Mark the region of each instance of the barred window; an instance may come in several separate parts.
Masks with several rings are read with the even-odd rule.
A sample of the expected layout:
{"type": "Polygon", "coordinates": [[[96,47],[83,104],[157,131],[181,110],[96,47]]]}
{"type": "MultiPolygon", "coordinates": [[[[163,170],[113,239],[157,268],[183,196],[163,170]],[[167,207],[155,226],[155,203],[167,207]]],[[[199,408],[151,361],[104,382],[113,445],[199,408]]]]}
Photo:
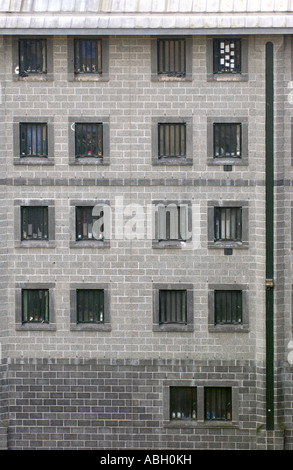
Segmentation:
{"type": "Polygon", "coordinates": [[[186,123],[158,123],[158,154],[159,158],[166,157],[186,157],[186,123]]]}
{"type": "Polygon", "coordinates": [[[214,123],[214,157],[241,157],[242,152],[241,145],[241,123],[214,123]]]}
{"type": "Polygon", "coordinates": [[[48,206],[22,206],[21,209],[21,240],[48,240],[48,206]]]}
{"type": "Polygon", "coordinates": [[[22,323],[34,322],[41,323],[49,323],[49,289],[22,289],[22,323]]]}
{"type": "Polygon", "coordinates": [[[214,39],[214,73],[241,73],[241,39],[214,39]]]}
{"type": "Polygon", "coordinates": [[[183,204],[182,205],[170,204],[166,205],[160,204],[157,209],[158,211],[158,241],[187,241],[188,225],[188,209],[187,205],[183,204]]]}
{"type": "Polygon", "coordinates": [[[169,76],[185,77],[186,72],[186,48],[185,39],[158,39],[157,46],[158,74],[163,74],[169,76]]]}
{"type": "Polygon", "coordinates": [[[197,419],[197,391],[196,387],[180,387],[170,387],[170,419],[172,420],[197,419]]]}
{"type": "Polygon", "coordinates": [[[102,39],[75,39],[74,46],[74,70],[76,74],[88,74],[93,73],[102,74],[102,39]]]}
{"type": "Polygon", "coordinates": [[[104,289],[79,289],[76,291],[77,305],[77,323],[104,323],[104,289]]]}
{"type": "Polygon", "coordinates": [[[214,237],[215,241],[242,241],[242,207],[215,207],[214,226],[214,237]]]}
{"type": "Polygon", "coordinates": [[[104,238],[104,222],[103,220],[104,212],[102,207],[96,209],[94,214],[94,206],[77,206],[76,209],[76,241],[86,240],[90,240],[94,239],[103,240],[104,238]]]}
{"type": "Polygon", "coordinates": [[[243,319],[242,316],[242,290],[215,290],[214,293],[215,319],[215,324],[241,324],[243,319]]]}
{"type": "Polygon", "coordinates": [[[29,74],[43,74],[47,73],[47,48],[46,39],[35,38],[37,39],[19,39],[19,72],[21,76],[26,76],[29,74]]]}
{"type": "Polygon", "coordinates": [[[103,157],[103,123],[75,123],[75,157],[103,157]]]}
{"type": "Polygon", "coordinates": [[[187,324],[187,290],[159,290],[159,324],[174,323],[178,323],[187,324]]]}
{"type": "Polygon", "coordinates": [[[204,392],[205,410],[205,419],[209,421],[210,420],[221,420],[228,421],[232,420],[232,392],[231,387],[207,387],[204,392]]]}
{"type": "Polygon", "coordinates": [[[36,156],[39,157],[48,157],[48,132],[46,123],[20,123],[20,157],[36,156]]]}

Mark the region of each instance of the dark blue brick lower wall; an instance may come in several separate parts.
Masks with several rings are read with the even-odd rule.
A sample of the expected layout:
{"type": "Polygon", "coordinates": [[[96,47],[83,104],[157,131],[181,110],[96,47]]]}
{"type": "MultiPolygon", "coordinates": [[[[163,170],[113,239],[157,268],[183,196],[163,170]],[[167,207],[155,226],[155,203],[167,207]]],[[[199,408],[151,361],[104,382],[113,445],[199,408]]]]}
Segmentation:
{"type": "MultiPolygon", "coordinates": [[[[218,361],[166,360],[105,360],[20,359],[9,360],[5,367],[9,369],[9,383],[4,380],[7,375],[2,367],[2,385],[1,406],[2,416],[7,418],[1,429],[6,432],[7,448],[13,450],[24,449],[155,449],[206,449],[253,450],[259,448],[266,448],[267,440],[262,431],[256,432],[259,420],[256,398],[256,377],[260,383],[255,364],[218,361]],[[166,387],[173,383],[197,385],[202,384],[226,384],[227,381],[237,387],[238,421],[227,426],[207,426],[205,422],[197,422],[191,425],[181,424],[173,425],[166,415],[166,387]]],[[[284,442],[280,433],[270,439],[272,447],[282,448],[284,442]]]]}

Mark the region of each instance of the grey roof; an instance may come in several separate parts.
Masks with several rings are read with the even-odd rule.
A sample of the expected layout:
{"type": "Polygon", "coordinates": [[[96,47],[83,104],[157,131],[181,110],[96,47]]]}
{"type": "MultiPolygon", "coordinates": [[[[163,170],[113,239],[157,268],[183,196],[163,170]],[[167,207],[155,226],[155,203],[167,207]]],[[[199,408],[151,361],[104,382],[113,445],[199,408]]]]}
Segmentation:
{"type": "Polygon", "coordinates": [[[232,34],[236,32],[245,30],[247,34],[274,32],[275,33],[292,33],[293,23],[293,0],[0,0],[0,33],[5,34],[71,34],[177,34],[195,34],[223,32],[232,34]]]}

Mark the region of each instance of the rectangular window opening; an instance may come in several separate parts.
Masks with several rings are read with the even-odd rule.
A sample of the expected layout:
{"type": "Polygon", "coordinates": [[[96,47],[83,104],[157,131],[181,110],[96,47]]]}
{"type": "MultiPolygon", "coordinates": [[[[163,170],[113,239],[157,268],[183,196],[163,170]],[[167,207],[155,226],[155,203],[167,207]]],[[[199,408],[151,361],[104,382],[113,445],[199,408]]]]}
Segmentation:
{"type": "Polygon", "coordinates": [[[46,123],[20,123],[20,157],[48,157],[48,131],[46,123]]]}
{"type": "Polygon", "coordinates": [[[49,289],[22,289],[22,323],[49,323],[49,289]]]}
{"type": "Polygon", "coordinates": [[[158,123],[158,154],[159,158],[168,157],[186,157],[186,123],[158,123]]]}
{"type": "Polygon", "coordinates": [[[84,157],[103,157],[103,123],[75,123],[75,155],[77,158],[84,157]]]}
{"type": "Polygon", "coordinates": [[[215,324],[241,324],[243,320],[242,315],[242,290],[215,290],[214,293],[215,317],[215,324]]]}
{"type": "Polygon", "coordinates": [[[77,303],[77,323],[104,323],[104,289],[78,289],[76,293],[77,303]]]}
{"type": "Polygon", "coordinates": [[[101,207],[94,211],[94,206],[77,206],[76,209],[76,241],[87,240],[94,240],[92,239],[100,240],[104,240],[104,211],[102,207],[101,207]]]}
{"type": "Polygon", "coordinates": [[[229,73],[241,73],[241,39],[214,39],[214,74],[229,73]]]}
{"type": "Polygon", "coordinates": [[[183,241],[181,242],[187,241],[188,235],[188,208],[186,204],[182,204],[178,205],[174,203],[171,203],[166,206],[160,204],[157,209],[158,213],[158,242],[167,241],[183,241]]]}
{"type": "Polygon", "coordinates": [[[49,236],[48,229],[48,206],[22,206],[21,209],[21,240],[48,240],[49,236]]]}
{"type": "Polygon", "coordinates": [[[197,391],[196,387],[170,387],[170,420],[193,420],[197,419],[197,391]]]}
{"type": "Polygon", "coordinates": [[[20,76],[27,76],[30,74],[47,74],[47,46],[46,39],[34,38],[32,39],[19,39],[19,72],[20,76]]]}
{"type": "Polygon", "coordinates": [[[187,324],[187,290],[159,290],[159,324],[187,324]]]}
{"type": "Polygon", "coordinates": [[[232,391],[231,387],[207,387],[204,392],[205,412],[205,420],[210,421],[215,420],[228,421],[232,421],[232,391]]]}
{"type": "Polygon", "coordinates": [[[214,158],[229,157],[236,158],[240,158],[242,153],[241,142],[242,139],[241,132],[242,131],[240,123],[215,123],[213,127],[214,131],[214,158]]]}
{"type": "Polygon", "coordinates": [[[214,237],[215,241],[242,241],[242,207],[215,207],[214,230],[214,237]]]}
{"type": "Polygon", "coordinates": [[[165,75],[171,77],[185,77],[186,73],[186,46],[185,39],[159,39],[157,45],[157,66],[158,74],[165,75]]]}
{"type": "Polygon", "coordinates": [[[75,74],[102,74],[102,39],[75,39],[74,44],[74,70],[75,74]]]}

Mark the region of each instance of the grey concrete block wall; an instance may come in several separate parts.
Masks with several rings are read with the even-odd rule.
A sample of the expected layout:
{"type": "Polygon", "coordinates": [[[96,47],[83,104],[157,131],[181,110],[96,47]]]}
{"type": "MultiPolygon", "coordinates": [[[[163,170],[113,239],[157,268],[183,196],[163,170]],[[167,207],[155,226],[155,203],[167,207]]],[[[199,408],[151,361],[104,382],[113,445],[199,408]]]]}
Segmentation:
{"type": "MultiPolygon", "coordinates": [[[[264,48],[268,37],[252,36],[248,38],[248,80],[212,82],[207,79],[207,37],[192,37],[192,81],[153,81],[151,74],[151,37],[109,37],[109,74],[106,81],[74,81],[68,73],[67,37],[53,37],[53,74],[48,81],[16,81],[12,75],[13,50],[11,37],[4,38],[0,52],[4,73],[5,93],[2,122],[5,146],[1,146],[1,210],[4,216],[1,228],[1,248],[6,254],[1,260],[6,271],[2,290],[5,308],[0,311],[6,326],[2,337],[9,369],[14,376],[9,385],[14,393],[18,393],[17,380],[21,370],[27,378],[34,377],[26,390],[31,398],[16,400],[11,394],[9,402],[10,448],[44,447],[46,440],[49,447],[127,447],[130,443],[139,448],[157,447],[155,429],[159,428],[160,444],[164,447],[191,448],[201,435],[202,448],[256,448],[267,444],[256,440],[256,426],[265,421],[264,374],[265,348],[265,233],[264,48]],[[173,367],[174,360],[181,364],[188,360],[195,377],[202,364],[208,381],[216,370],[219,381],[231,373],[239,394],[239,424],[234,428],[220,433],[198,427],[189,435],[162,427],[163,377],[182,378],[178,368],[173,367]],[[144,235],[142,239],[126,239],[119,230],[106,247],[71,248],[70,213],[72,201],[107,200],[113,210],[113,228],[117,227],[115,205],[135,204],[142,209],[144,235]],[[107,389],[102,409],[97,411],[96,383],[91,384],[88,406],[80,413],[82,396],[74,394],[73,383],[77,376],[69,379],[69,369],[77,374],[79,361],[93,361],[96,379],[101,363],[104,376],[115,377],[113,364],[123,364],[123,374],[135,377],[134,359],[156,371],[156,389],[148,394],[125,390],[125,407],[140,407],[138,412],[119,411],[113,402],[107,411],[107,389]],[[163,198],[169,200],[189,200],[195,209],[193,245],[179,249],[152,249],[152,239],[147,239],[146,207],[163,198]],[[248,201],[248,250],[233,250],[232,257],[208,247],[208,201],[248,201]],[[231,172],[224,172],[223,167],[208,165],[208,121],[215,116],[224,118],[241,116],[247,123],[249,150],[245,165],[236,165],[231,172]],[[192,284],[194,288],[194,314],[192,331],[180,332],[153,331],[153,286],[162,282],[192,284]],[[191,117],[193,136],[192,166],[152,165],[152,123],[158,118],[179,117],[191,117]],[[209,332],[208,307],[209,283],[249,285],[248,332],[209,332]],[[70,284],[109,284],[111,328],[107,331],[71,331],[70,326],[70,284]],[[55,216],[55,246],[28,248],[15,243],[15,200],[54,200],[55,216]],[[47,283],[54,286],[55,331],[19,331],[14,324],[18,283],[47,283]],[[71,116],[91,119],[102,115],[109,124],[109,155],[106,165],[72,165],[72,150],[69,121],[71,116]],[[15,120],[19,115],[30,119],[46,117],[52,121],[54,131],[52,165],[19,165],[15,160],[15,120]],[[55,388],[56,398],[48,392],[41,403],[34,402],[38,389],[43,392],[42,374],[50,374],[53,369],[61,374],[60,387],[69,386],[70,400],[80,400],[71,413],[66,411],[65,389],[55,388]],[[26,405],[32,413],[40,406],[46,406],[46,418],[42,425],[44,433],[38,435],[39,420],[29,425],[23,415],[26,405]],[[165,361],[163,367],[149,365],[158,360],[165,361]],[[90,424],[88,414],[95,406],[95,415],[90,424]],[[112,422],[112,430],[107,436],[104,431],[112,422]],[[127,422],[131,427],[131,441],[126,429],[127,422]],[[94,426],[98,427],[99,436],[92,435],[94,426]],[[50,406],[62,406],[55,414],[50,406]],[[213,365],[214,360],[221,361],[220,367],[213,365]],[[107,416],[102,418],[104,408],[107,416]]],[[[290,254],[283,260],[284,249],[291,250],[290,220],[291,214],[291,188],[281,185],[277,189],[277,219],[283,226],[276,239],[280,281],[277,285],[281,319],[285,308],[284,324],[277,337],[281,360],[286,361],[283,335],[288,343],[291,336],[291,298],[285,285],[292,284],[290,254]],[[284,265],[287,275],[286,281],[281,277],[284,265]]],[[[291,130],[292,109],[284,97],[284,87],[291,78],[285,66],[281,73],[277,62],[278,103],[276,121],[278,132],[284,131],[287,143],[291,130]],[[283,109],[291,125],[283,123],[283,109]]],[[[291,174],[291,150],[286,143],[278,155],[284,166],[276,170],[276,179],[281,180],[291,174]]],[[[282,52],[278,60],[291,60],[291,43],[277,37],[271,38],[282,52]]],[[[136,387],[149,389],[150,384],[141,371],[136,387]]],[[[291,421],[282,411],[280,421],[291,421]]],[[[83,366],[84,381],[89,367],[83,366]]]]}

